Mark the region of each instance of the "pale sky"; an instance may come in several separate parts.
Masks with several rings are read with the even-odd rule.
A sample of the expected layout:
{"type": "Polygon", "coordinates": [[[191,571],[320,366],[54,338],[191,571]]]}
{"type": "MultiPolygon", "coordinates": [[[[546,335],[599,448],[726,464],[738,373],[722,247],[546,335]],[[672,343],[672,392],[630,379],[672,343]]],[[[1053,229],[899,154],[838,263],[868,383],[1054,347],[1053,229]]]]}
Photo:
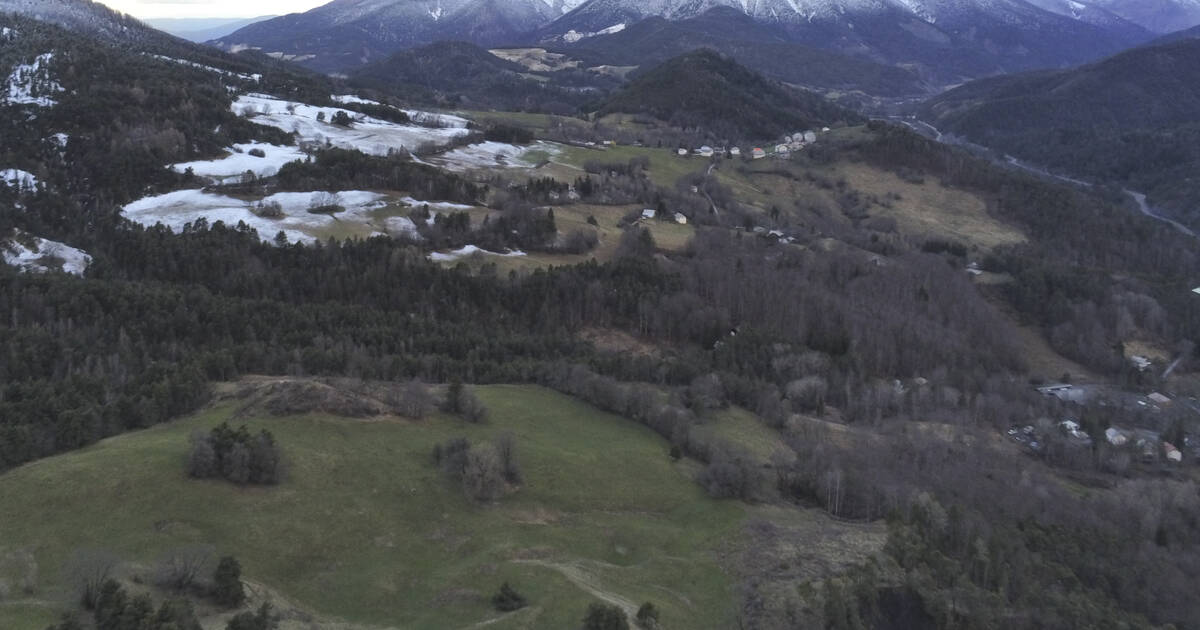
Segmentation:
{"type": "Polygon", "coordinates": [[[329,0],[98,0],[114,9],[141,18],[155,19],[160,18],[241,18],[302,12],[329,2],[329,0]]]}

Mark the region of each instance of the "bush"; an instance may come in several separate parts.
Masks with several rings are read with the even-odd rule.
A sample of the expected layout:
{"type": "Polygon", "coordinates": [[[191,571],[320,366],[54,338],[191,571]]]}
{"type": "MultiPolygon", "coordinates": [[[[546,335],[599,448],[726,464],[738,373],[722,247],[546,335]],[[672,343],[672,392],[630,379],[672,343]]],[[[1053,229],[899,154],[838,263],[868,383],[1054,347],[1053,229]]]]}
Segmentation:
{"type": "Polygon", "coordinates": [[[504,492],[504,474],[500,458],[494,446],[487,443],[467,450],[465,465],[463,471],[463,487],[468,496],[478,501],[484,502],[498,499],[504,492]]]}
{"type": "Polygon", "coordinates": [[[655,606],[650,602],[646,602],[638,610],[636,616],[636,623],[641,628],[648,629],[653,629],[658,627],[659,619],[659,612],[655,606]]]}
{"type": "Polygon", "coordinates": [[[344,111],[339,110],[339,111],[335,113],[331,120],[332,124],[344,127],[351,127],[353,123],[353,119],[344,111]]]}
{"type": "Polygon", "coordinates": [[[513,589],[506,581],[492,599],[492,603],[496,610],[503,612],[510,612],[524,608],[527,604],[527,600],[513,589]]]}
{"type": "Polygon", "coordinates": [[[254,148],[247,151],[248,155],[255,157],[262,158],[266,157],[265,151],[259,148],[254,148]]]}
{"type": "Polygon", "coordinates": [[[589,607],[584,619],[584,630],[629,630],[628,622],[625,614],[622,609],[614,605],[599,603],[593,603],[589,607]]]}

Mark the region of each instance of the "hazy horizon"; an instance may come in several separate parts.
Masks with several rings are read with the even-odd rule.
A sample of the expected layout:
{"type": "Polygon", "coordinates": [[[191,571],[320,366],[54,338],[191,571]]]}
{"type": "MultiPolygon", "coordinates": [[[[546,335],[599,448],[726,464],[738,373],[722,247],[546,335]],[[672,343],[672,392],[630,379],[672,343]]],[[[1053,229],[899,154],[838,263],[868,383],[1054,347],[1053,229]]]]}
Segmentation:
{"type": "Polygon", "coordinates": [[[242,2],[230,0],[97,0],[114,9],[141,19],[220,19],[227,18],[232,20],[257,17],[265,15],[281,15],[306,11],[315,7],[326,4],[329,0],[263,0],[255,2],[242,2]]]}

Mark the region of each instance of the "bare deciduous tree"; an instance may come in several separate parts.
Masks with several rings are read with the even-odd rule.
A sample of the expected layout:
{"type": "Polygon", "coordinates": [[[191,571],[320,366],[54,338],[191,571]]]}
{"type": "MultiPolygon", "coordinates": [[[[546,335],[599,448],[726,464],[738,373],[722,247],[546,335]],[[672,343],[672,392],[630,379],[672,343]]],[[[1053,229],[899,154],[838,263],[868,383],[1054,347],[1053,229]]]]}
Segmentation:
{"type": "Polygon", "coordinates": [[[177,547],[166,552],[159,561],[157,572],[157,581],[161,584],[179,591],[184,591],[194,584],[197,578],[205,569],[211,560],[215,549],[212,545],[198,544],[177,547]]]}
{"type": "Polygon", "coordinates": [[[102,549],[78,549],[73,552],[64,569],[82,604],[85,608],[90,610],[95,607],[102,585],[111,578],[120,561],[117,555],[110,551],[102,549]]]}

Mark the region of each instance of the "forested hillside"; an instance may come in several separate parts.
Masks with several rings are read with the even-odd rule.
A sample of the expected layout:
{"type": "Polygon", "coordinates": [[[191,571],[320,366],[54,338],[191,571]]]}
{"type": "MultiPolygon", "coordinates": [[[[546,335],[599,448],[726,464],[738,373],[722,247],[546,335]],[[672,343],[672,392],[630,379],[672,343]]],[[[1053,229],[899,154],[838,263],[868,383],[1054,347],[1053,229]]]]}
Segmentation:
{"type": "Polygon", "coordinates": [[[1118,183],[1148,194],[1152,203],[1168,209],[1185,222],[1196,225],[1200,192],[1193,174],[1200,163],[1200,131],[1195,114],[1200,108],[1200,40],[1186,39],[1175,42],[1134,50],[1093,65],[1071,70],[1007,76],[970,83],[929,101],[922,114],[943,132],[955,134],[1059,172],[1082,176],[1098,182],[1118,183]]]}
{"type": "Polygon", "coordinates": [[[815,126],[857,122],[859,116],[834,105],[814,93],[791,89],[763,78],[734,61],[711,50],[706,49],[682,55],[640,74],[606,101],[599,112],[645,114],[667,122],[676,127],[700,129],[719,141],[767,141],[815,126]]]}
{"type": "Polygon", "coordinates": [[[599,35],[556,48],[590,66],[602,64],[648,68],[696,49],[708,48],[728,56],[744,66],[771,78],[802,86],[834,90],[853,90],[872,95],[891,97],[924,93],[925,88],[916,74],[901,68],[795,43],[778,27],[758,23],[732,7],[718,7],[693,18],[677,21],[654,17],[632,24],[616,33],[599,35]]]}

